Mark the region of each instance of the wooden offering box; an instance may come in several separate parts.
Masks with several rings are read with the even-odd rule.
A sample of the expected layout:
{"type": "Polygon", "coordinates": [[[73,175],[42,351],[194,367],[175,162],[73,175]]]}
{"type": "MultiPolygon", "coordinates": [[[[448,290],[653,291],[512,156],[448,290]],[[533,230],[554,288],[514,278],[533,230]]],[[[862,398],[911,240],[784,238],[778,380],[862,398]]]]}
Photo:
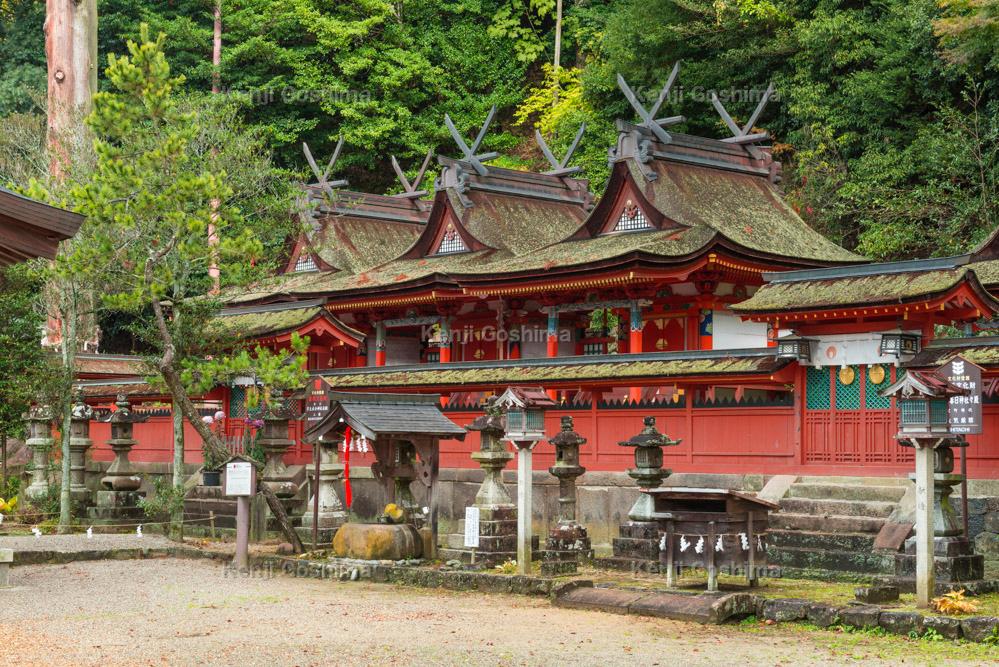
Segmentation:
{"type": "Polygon", "coordinates": [[[660,526],[660,561],[667,576],[667,585],[671,586],[678,569],[684,567],[702,567],[708,571],[708,591],[717,591],[717,573],[722,567],[733,573],[744,572],[750,587],[758,584],[758,572],[766,566],[766,536],[770,511],[780,508],[777,504],[757,498],[750,494],[733,490],[675,487],[645,491],[653,498],[654,506],[653,518],[660,526]]]}

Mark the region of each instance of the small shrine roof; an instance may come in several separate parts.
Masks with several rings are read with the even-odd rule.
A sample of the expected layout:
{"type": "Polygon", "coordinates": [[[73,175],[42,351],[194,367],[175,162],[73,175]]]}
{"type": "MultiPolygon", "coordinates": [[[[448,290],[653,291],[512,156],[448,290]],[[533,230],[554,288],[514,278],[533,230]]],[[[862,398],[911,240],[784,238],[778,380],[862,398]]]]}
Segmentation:
{"type": "Polygon", "coordinates": [[[992,367],[999,366],[999,337],[968,337],[962,338],[938,339],[933,341],[906,363],[906,367],[916,368],[939,367],[959,355],[968,361],[983,367],[992,367]]]}
{"type": "Polygon", "coordinates": [[[75,356],[75,367],[77,375],[98,375],[119,377],[124,376],[143,376],[152,371],[152,367],[148,361],[141,357],[130,355],[80,353],[75,356]]]}
{"type": "Polygon", "coordinates": [[[583,356],[564,358],[450,363],[324,371],[321,376],[334,388],[366,387],[379,388],[415,386],[468,386],[557,382],[566,381],[579,382],[633,378],[770,374],[789,364],[790,360],[776,358],[774,350],[767,348],[760,350],[705,351],[583,356]]]}
{"type": "Polygon", "coordinates": [[[465,430],[446,417],[440,410],[440,397],[435,395],[393,394],[376,393],[330,392],[330,409],[326,416],[307,431],[304,437],[306,441],[313,442],[326,433],[348,425],[369,439],[376,440],[381,436],[411,436],[418,435],[463,440],[466,434],[465,430]]]}

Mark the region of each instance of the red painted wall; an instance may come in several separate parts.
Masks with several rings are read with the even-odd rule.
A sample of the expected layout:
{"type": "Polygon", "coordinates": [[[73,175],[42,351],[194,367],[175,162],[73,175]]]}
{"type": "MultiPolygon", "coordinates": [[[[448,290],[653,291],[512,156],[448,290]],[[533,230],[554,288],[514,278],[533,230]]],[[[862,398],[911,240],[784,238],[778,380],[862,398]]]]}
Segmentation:
{"type": "MultiPolygon", "coordinates": [[[[676,408],[603,409],[598,413],[591,409],[549,411],[546,416],[546,432],[557,433],[562,415],[573,415],[576,430],[589,440],[581,450],[581,463],[590,471],[624,471],[633,466],[633,450],[616,444],[641,431],[643,416],[656,416],[658,429],[682,443],[666,450],[665,465],[677,472],[700,472],[770,474],[904,476],[912,470],[911,452],[893,442],[894,427],[886,422],[875,425],[877,432],[862,440],[878,451],[869,453],[863,463],[843,463],[842,454],[834,459],[837,463],[804,461],[795,432],[795,407],[715,408],[676,408]],[[880,457],[884,462],[871,462],[880,457]]],[[[984,405],[986,435],[969,437],[969,473],[973,478],[999,478],[999,404],[984,405]]],[[[168,417],[155,417],[135,427],[136,446],[131,457],[135,462],[168,462],[172,460],[172,421],[168,417]]],[[[468,453],[479,447],[479,434],[470,432],[464,441],[446,440],[441,442],[442,467],[470,468],[475,466],[468,453]]],[[[94,460],[109,461],[114,457],[106,442],[110,426],[93,421],[90,434],[96,445],[91,450],[94,460]]],[[[288,464],[312,462],[311,447],[300,443],[301,423],[293,423],[292,436],[297,443],[284,458],[288,464]]],[[[201,461],[200,438],[190,426],[185,424],[187,462],[201,461]]],[[[534,468],[545,469],[554,463],[553,447],[542,441],[535,449],[534,468]]],[[[829,446],[848,450],[859,441],[842,424],[829,446]]],[[[481,412],[445,412],[458,425],[467,425],[481,412]]],[[[351,464],[369,466],[374,455],[353,452],[351,464]]]]}

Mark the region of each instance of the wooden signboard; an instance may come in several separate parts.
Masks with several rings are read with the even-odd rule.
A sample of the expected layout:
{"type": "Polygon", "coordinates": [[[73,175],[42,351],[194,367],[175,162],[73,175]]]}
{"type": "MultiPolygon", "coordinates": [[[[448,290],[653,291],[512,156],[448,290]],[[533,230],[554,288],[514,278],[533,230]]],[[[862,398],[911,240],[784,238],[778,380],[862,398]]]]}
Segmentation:
{"type": "Polygon", "coordinates": [[[322,378],[316,377],[311,379],[309,385],[305,403],[305,430],[318,423],[329,413],[330,402],[328,394],[330,390],[329,386],[322,378]]]}
{"type": "Polygon", "coordinates": [[[982,434],[982,369],[959,355],[939,369],[940,374],[951,383],[959,387],[966,389],[971,393],[965,396],[952,396],[949,401],[949,420],[951,431],[957,434],[982,434]]]}

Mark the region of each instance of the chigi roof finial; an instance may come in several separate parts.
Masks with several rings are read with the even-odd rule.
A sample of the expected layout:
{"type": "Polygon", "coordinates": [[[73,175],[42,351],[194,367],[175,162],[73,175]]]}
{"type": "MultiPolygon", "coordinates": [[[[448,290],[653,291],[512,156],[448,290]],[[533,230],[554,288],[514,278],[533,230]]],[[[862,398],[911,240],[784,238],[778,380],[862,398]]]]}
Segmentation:
{"type": "Polygon", "coordinates": [[[770,83],[757,106],[747,122],[741,127],[734,121],[723,105],[715,92],[711,91],[710,98],[714,107],[734,136],[722,139],[723,142],[744,145],[753,157],[758,159],[762,156],[759,150],[752,144],[769,139],[769,133],[763,132],[750,134],[755,124],[759,118],[774,91],[774,84],[770,83]]]}
{"type": "Polygon", "coordinates": [[[627,99],[643,121],[638,126],[646,128],[662,143],[671,143],[670,134],[662,128],[686,121],[685,116],[675,116],[660,118],[655,118],[669,94],[678,74],[680,65],[678,61],[674,66],[656,101],[651,108],[646,109],[620,73],[617,76],[617,83],[627,99]]]}
{"type": "Polygon", "coordinates": [[[486,176],[488,171],[483,162],[496,158],[499,153],[492,152],[479,154],[477,153],[485,137],[496,112],[496,106],[493,104],[480,130],[473,143],[469,146],[450,118],[448,114],[445,114],[445,123],[452,137],[464,155],[465,161],[469,162],[479,176],[486,176]]]}
{"type": "Polygon", "coordinates": [[[333,190],[348,185],[348,181],[343,179],[330,182],[328,179],[338,159],[344,143],[344,137],[340,136],[331,158],[325,169],[321,171],[310,150],[308,144],[303,142],[303,151],[310,167],[317,178],[317,183],[328,196],[332,198],[334,195],[333,190]]]}
{"type": "Polygon", "coordinates": [[[581,171],[582,167],[569,167],[568,164],[577,148],[585,132],[586,124],[582,123],[562,160],[557,159],[545,141],[540,131],[535,130],[535,140],[553,169],[545,172],[546,175],[561,176],[569,175],[577,173],[581,171]]]}
{"type": "Polygon", "coordinates": [[[391,157],[391,163],[398,178],[404,189],[404,192],[393,195],[395,197],[409,199],[416,199],[427,194],[427,190],[419,190],[427,169],[433,156],[433,149],[428,149],[427,153],[414,181],[411,184],[400,167],[395,155],[391,157]]]}

